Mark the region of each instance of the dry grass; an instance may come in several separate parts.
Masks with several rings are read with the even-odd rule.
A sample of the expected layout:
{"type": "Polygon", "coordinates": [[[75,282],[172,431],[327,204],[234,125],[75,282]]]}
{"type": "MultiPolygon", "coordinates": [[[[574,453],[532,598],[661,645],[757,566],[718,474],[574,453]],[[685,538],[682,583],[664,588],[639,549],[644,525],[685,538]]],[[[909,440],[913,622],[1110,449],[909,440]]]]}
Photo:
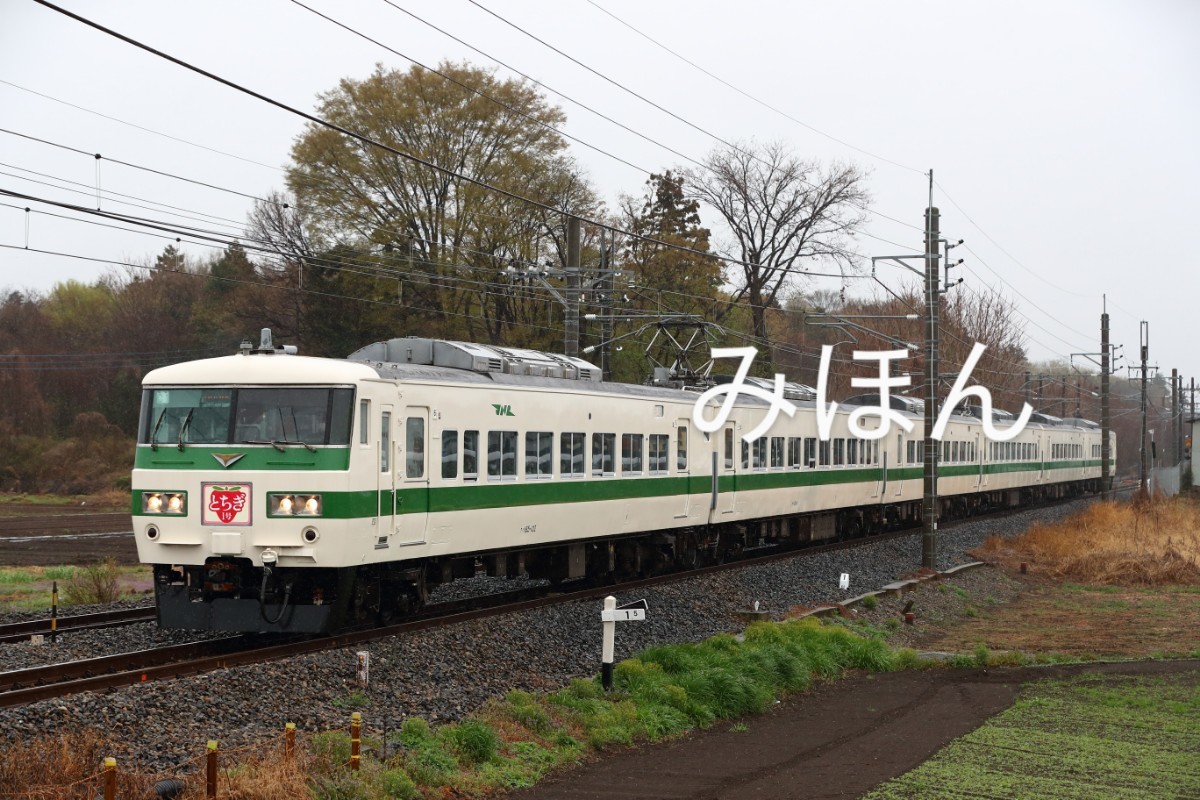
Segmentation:
{"type": "MultiPolygon", "coordinates": [[[[94,731],[71,732],[58,737],[39,737],[35,742],[11,744],[0,749],[0,794],[33,800],[89,800],[101,794],[102,786],[101,768],[104,756],[108,754],[102,735],[94,731]]],[[[117,770],[117,797],[152,797],[152,778],[127,773],[117,770]]]]}
{"type": "Polygon", "coordinates": [[[1095,503],[1079,514],[1053,524],[1036,524],[1020,536],[1009,539],[994,537],[986,541],[977,552],[980,557],[1013,565],[1023,560],[1042,573],[1093,585],[1151,586],[1177,584],[1200,584],[1200,501],[1178,496],[1170,499],[1157,498],[1139,503],[1095,503]]]}

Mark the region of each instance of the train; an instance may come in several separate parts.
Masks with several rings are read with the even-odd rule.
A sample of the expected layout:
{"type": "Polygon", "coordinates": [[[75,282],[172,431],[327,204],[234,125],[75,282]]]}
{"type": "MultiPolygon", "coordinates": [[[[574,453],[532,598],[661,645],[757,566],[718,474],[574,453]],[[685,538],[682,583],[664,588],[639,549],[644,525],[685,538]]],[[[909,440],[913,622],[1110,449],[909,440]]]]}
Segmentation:
{"type": "MultiPolygon", "coordinates": [[[[144,377],[130,507],[140,561],[152,566],[158,624],[164,628],[315,634],[396,621],[421,609],[441,584],[478,575],[563,582],[616,580],[735,559],[761,550],[876,533],[921,522],[924,411],[919,400],[893,395],[888,403],[914,425],[870,442],[850,435],[848,416],[855,405],[879,404],[879,395],[848,398],[836,412],[827,441],[818,436],[814,400],[793,393],[795,411],[753,442],[743,440],[768,411],[765,401],[741,394],[721,428],[705,433],[696,425],[697,390],[604,381],[598,368],[584,359],[525,349],[411,337],[373,343],[342,359],[302,356],[262,330],[258,343],[244,342],[235,354],[157,368],[144,377]]],[[[949,518],[1100,490],[1100,429],[1092,422],[1036,414],[1017,437],[1004,443],[985,439],[978,409],[962,408],[952,415],[939,449],[939,514],[949,518]]]]}

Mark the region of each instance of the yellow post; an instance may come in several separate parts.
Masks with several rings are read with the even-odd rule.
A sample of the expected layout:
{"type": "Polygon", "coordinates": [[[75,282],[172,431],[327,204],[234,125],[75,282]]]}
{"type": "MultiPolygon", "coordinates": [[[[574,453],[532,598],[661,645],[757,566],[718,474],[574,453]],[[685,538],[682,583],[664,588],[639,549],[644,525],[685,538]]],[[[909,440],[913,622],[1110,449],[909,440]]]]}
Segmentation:
{"type": "Polygon", "coordinates": [[[116,792],[116,759],[111,757],[106,757],[103,762],[104,766],[103,792],[104,800],[115,800],[116,792]]]}
{"type": "Polygon", "coordinates": [[[216,741],[210,740],[207,744],[206,792],[206,798],[216,798],[217,794],[217,768],[218,746],[216,741]]]}
{"type": "Polygon", "coordinates": [[[288,722],[285,727],[285,757],[288,762],[292,761],[294,757],[295,745],[295,732],[296,728],[295,723],[288,722]]]}
{"type": "Polygon", "coordinates": [[[360,752],[361,740],[360,736],[361,728],[361,712],[352,712],[351,735],[351,761],[350,766],[353,771],[358,771],[360,767],[360,752]]]}
{"type": "Polygon", "coordinates": [[[50,636],[51,642],[56,642],[57,630],[58,602],[57,581],[52,581],[51,630],[50,636]]]}

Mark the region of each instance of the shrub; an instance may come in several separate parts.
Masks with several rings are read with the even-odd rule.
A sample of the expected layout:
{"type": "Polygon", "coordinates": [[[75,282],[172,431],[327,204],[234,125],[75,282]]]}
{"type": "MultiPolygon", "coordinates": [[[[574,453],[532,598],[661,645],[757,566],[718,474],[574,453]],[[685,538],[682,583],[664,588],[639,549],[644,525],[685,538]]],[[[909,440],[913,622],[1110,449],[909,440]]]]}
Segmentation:
{"type": "Polygon", "coordinates": [[[444,729],[446,737],[454,748],[468,764],[474,765],[490,761],[494,758],[500,743],[500,738],[494,729],[485,723],[477,720],[468,720],[460,724],[444,729]]]}
{"type": "Polygon", "coordinates": [[[77,568],[63,584],[63,600],[69,604],[92,604],[111,603],[119,598],[119,568],[112,558],[77,568]]]}
{"type": "Polygon", "coordinates": [[[400,769],[386,769],[380,773],[378,782],[381,791],[385,797],[400,800],[412,800],[419,796],[416,785],[410,776],[400,769]]]}
{"type": "Polygon", "coordinates": [[[862,601],[863,607],[868,610],[874,610],[878,605],[878,599],[875,595],[871,594],[864,597],[862,601]]]}

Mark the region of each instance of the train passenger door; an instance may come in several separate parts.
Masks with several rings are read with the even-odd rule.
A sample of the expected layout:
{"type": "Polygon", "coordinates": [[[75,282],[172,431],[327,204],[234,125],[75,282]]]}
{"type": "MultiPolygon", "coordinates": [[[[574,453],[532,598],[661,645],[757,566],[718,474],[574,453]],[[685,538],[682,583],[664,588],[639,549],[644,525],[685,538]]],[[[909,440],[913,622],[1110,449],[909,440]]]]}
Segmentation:
{"type": "Polygon", "coordinates": [[[383,404],[380,411],[379,436],[377,440],[377,510],[374,549],[385,549],[390,546],[394,525],[395,472],[392,442],[393,405],[383,404]]]}
{"type": "Polygon", "coordinates": [[[738,448],[739,441],[737,436],[735,423],[729,423],[724,427],[720,444],[720,452],[719,463],[720,471],[718,482],[720,489],[720,496],[718,509],[721,514],[731,514],[735,511],[736,503],[738,448]]]}
{"type": "Polygon", "coordinates": [[[682,487],[680,503],[677,507],[676,519],[689,517],[690,505],[690,495],[692,490],[691,479],[691,463],[689,459],[689,419],[679,419],[676,424],[675,441],[675,449],[676,461],[674,466],[678,482],[682,487]]]}
{"type": "Polygon", "coordinates": [[[974,483],[974,487],[975,491],[979,491],[983,484],[983,451],[984,443],[980,433],[976,432],[974,436],[974,456],[978,463],[974,483]]]}
{"type": "Polygon", "coordinates": [[[428,407],[408,406],[401,429],[400,451],[396,471],[400,476],[395,505],[397,542],[401,545],[422,544],[426,539],[426,524],[429,507],[429,452],[428,407]]]}

